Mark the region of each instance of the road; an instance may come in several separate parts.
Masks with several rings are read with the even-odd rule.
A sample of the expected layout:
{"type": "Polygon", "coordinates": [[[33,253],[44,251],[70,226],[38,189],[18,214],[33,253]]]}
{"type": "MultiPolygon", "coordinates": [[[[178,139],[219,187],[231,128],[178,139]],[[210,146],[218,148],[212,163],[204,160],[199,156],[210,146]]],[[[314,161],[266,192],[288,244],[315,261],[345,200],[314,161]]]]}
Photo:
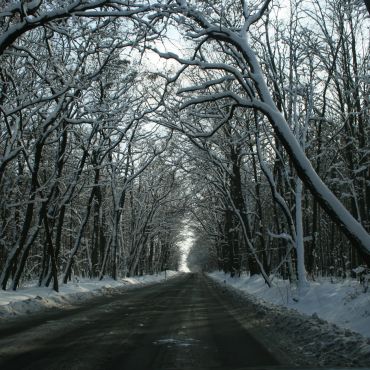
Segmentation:
{"type": "Polygon", "coordinates": [[[163,283],[127,291],[107,297],[99,297],[70,310],[55,310],[5,323],[0,324],[0,369],[6,370],[17,369],[68,369],[85,370],[104,369],[148,370],[183,369],[236,369],[279,365],[278,360],[251,335],[229,309],[221,289],[200,274],[186,274],[163,283]]]}

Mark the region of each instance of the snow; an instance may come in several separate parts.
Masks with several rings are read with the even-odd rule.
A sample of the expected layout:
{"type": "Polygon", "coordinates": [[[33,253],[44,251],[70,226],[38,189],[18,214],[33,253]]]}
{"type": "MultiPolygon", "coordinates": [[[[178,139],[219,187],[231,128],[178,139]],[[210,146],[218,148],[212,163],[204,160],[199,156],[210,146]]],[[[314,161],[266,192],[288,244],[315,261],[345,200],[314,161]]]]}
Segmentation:
{"type": "Polygon", "coordinates": [[[323,320],[336,325],[341,328],[350,330],[358,333],[366,337],[370,338],[370,291],[364,293],[363,288],[357,280],[351,279],[346,279],[336,282],[331,282],[330,279],[322,278],[310,283],[299,296],[297,289],[293,288],[289,282],[284,280],[274,279],[272,288],[268,288],[262,276],[251,276],[243,275],[239,278],[232,278],[222,272],[215,272],[208,274],[211,278],[223,284],[227,287],[232,287],[248,295],[252,296],[257,300],[259,304],[270,307],[276,305],[281,306],[298,311],[299,313],[323,320]]]}
{"type": "Polygon", "coordinates": [[[97,279],[79,279],[75,278],[73,282],[60,285],[60,292],[56,292],[50,288],[40,287],[31,284],[16,291],[0,291],[0,319],[17,315],[23,315],[49,308],[66,308],[74,304],[99,295],[109,294],[119,290],[133,288],[155,283],[163,282],[165,279],[177,276],[180,272],[172,271],[168,271],[155,275],[146,275],[120,279],[121,280],[105,279],[100,281],[97,279]]]}
{"type": "Polygon", "coordinates": [[[352,271],[357,274],[360,274],[365,272],[366,270],[367,269],[363,266],[359,266],[355,268],[352,270],[352,271]]]}

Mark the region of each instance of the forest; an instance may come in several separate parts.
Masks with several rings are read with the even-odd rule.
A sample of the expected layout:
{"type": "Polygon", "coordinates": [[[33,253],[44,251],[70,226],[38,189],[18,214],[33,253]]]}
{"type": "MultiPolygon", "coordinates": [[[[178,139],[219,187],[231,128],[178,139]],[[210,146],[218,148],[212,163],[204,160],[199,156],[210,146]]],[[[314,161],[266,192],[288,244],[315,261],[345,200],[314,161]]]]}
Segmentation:
{"type": "Polygon", "coordinates": [[[0,1],[0,284],[2,289],[16,289],[29,280],[57,290],[76,276],[104,279],[155,273],[169,269],[178,269],[182,257],[183,229],[189,226],[194,240],[188,259],[189,267],[206,271],[219,269],[234,277],[244,272],[262,275],[269,287],[273,276],[279,276],[301,287],[318,276],[344,278],[370,268],[370,82],[369,13],[366,2],[351,0],[194,0],[190,1],[154,0],[51,0],[13,1],[0,1]]]}

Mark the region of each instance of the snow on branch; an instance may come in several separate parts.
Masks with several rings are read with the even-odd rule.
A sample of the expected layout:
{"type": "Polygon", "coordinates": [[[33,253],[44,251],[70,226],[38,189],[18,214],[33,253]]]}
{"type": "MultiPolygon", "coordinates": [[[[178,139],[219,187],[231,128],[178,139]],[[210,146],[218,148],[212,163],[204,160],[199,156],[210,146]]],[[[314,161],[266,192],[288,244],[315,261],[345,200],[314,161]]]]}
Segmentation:
{"type": "Polygon", "coordinates": [[[234,100],[235,102],[238,106],[249,107],[253,107],[253,102],[247,100],[242,98],[241,96],[231,91],[225,91],[221,93],[214,93],[193,98],[185,102],[181,105],[179,109],[182,110],[190,106],[195,105],[201,104],[207,102],[216,101],[229,98],[230,99],[234,100]]]}
{"type": "Polygon", "coordinates": [[[233,81],[235,80],[235,78],[231,76],[224,76],[222,77],[217,79],[209,80],[201,84],[197,85],[190,86],[182,88],[177,91],[178,94],[186,93],[187,92],[191,92],[199,90],[205,90],[210,87],[224,83],[224,82],[233,81]]]}
{"type": "MultiPolygon", "coordinates": [[[[217,70],[227,72],[233,75],[225,78],[225,82],[228,79],[233,80],[237,80],[242,87],[245,91],[250,99],[253,99],[254,94],[251,87],[247,82],[245,76],[241,73],[239,69],[225,63],[217,63],[207,62],[195,59],[187,59],[179,57],[177,54],[170,52],[162,52],[155,48],[148,48],[158,54],[161,58],[168,59],[172,59],[185,66],[196,66],[204,70],[217,70]]],[[[176,73],[176,79],[179,77],[181,73],[176,73]]],[[[181,70],[182,73],[185,69],[185,68],[181,70]]],[[[174,81],[175,79],[173,78],[170,80],[174,81]]],[[[219,83],[224,82],[223,80],[219,83]]]]}
{"type": "Polygon", "coordinates": [[[247,8],[246,1],[243,1],[244,5],[244,10],[245,24],[243,25],[243,29],[245,32],[249,30],[250,26],[258,21],[263,15],[266,11],[271,1],[272,0],[265,0],[261,6],[257,11],[252,14],[250,14],[248,9],[247,8]]]}

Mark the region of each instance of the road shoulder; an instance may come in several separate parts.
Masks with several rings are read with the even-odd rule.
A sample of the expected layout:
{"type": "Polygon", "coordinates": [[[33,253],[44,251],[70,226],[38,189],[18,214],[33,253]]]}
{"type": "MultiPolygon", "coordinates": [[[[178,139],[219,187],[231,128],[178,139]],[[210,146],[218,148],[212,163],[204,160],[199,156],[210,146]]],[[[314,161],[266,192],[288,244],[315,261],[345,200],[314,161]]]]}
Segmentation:
{"type": "Polygon", "coordinates": [[[289,366],[325,366],[370,367],[370,340],[356,333],[345,330],[318,318],[301,314],[293,310],[278,306],[267,306],[263,305],[251,296],[224,283],[216,281],[207,276],[206,277],[218,290],[218,295],[224,296],[222,300],[228,302],[229,309],[246,329],[250,332],[283,363],[289,366]]]}

